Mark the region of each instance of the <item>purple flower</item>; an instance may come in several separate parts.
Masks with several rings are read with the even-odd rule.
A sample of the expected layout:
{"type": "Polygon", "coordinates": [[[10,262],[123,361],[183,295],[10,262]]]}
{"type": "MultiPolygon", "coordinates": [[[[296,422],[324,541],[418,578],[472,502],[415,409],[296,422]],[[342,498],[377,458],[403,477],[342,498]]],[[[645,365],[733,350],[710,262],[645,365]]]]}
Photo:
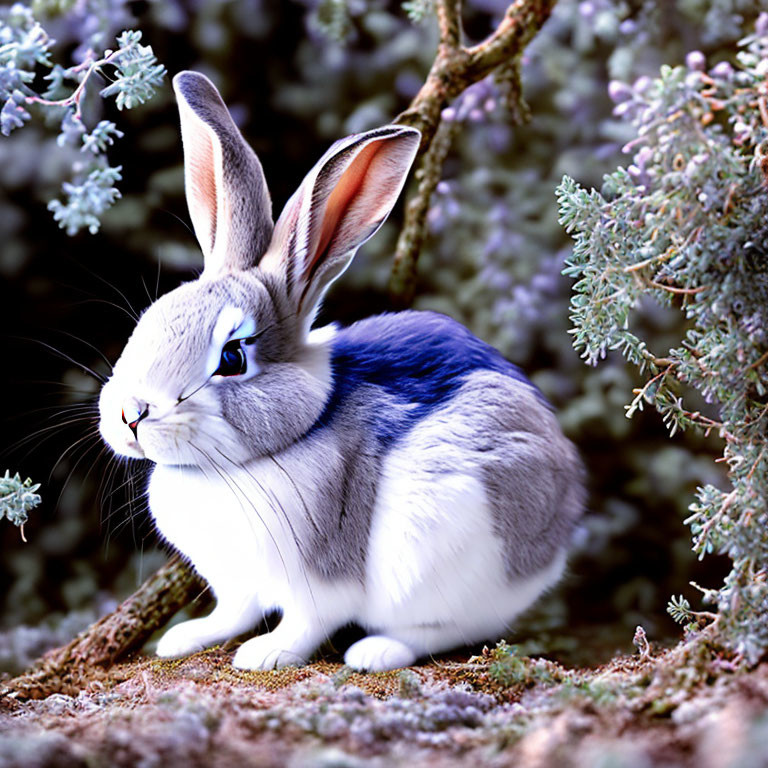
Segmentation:
{"type": "Polygon", "coordinates": [[[633,87],[634,91],[638,94],[643,94],[650,87],[652,83],[652,79],[645,75],[638,78],[634,83],[633,87]]]}
{"type": "Polygon", "coordinates": [[[721,61],[710,70],[710,75],[715,78],[726,80],[730,80],[733,76],[734,70],[731,64],[726,61],[721,61]]]}
{"type": "Polygon", "coordinates": [[[705,70],[706,64],[706,58],[702,52],[697,50],[695,50],[688,53],[685,60],[687,68],[694,71],[702,72],[705,70]]]}
{"type": "Polygon", "coordinates": [[[625,19],[619,26],[619,30],[621,34],[626,35],[630,35],[634,34],[637,30],[637,23],[632,19],[625,19]]]}
{"type": "Polygon", "coordinates": [[[611,80],[608,86],[608,92],[609,96],[613,102],[618,104],[627,100],[632,96],[632,89],[626,83],[616,80],[611,80]]]}
{"type": "Polygon", "coordinates": [[[636,154],[634,158],[635,164],[641,169],[645,170],[647,163],[653,159],[654,152],[652,148],[648,146],[643,146],[636,154]]]}

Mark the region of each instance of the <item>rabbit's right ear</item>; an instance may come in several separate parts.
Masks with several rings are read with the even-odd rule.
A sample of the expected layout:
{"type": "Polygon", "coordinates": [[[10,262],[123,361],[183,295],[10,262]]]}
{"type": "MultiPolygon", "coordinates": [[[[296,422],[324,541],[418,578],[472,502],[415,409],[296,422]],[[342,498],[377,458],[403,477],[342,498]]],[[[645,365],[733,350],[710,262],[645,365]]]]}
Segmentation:
{"type": "Polygon", "coordinates": [[[174,76],[173,83],[178,103],[184,152],[186,197],[194,229],[205,258],[203,277],[215,277],[226,272],[248,269],[257,263],[269,244],[273,229],[270,198],[260,162],[241,134],[215,87],[208,78],[198,72],[184,71],[174,76]]]}

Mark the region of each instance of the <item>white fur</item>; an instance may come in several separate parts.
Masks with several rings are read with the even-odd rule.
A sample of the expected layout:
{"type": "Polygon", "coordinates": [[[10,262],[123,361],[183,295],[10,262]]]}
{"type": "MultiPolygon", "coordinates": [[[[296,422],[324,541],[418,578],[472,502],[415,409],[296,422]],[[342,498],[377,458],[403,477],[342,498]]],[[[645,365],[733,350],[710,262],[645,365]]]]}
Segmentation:
{"type": "Polygon", "coordinates": [[[430,421],[440,422],[437,413],[413,431],[385,461],[373,521],[367,571],[366,600],[362,623],[407,644],[418,656],[502,635],[515,617],[561,577],[565,562],[565,552],[560,552],[551,565],[530,578],[510,584],[505,575],[500,538],[493,532],[493,523],[482,482],[475,476],[476,468],[462,463],[458,451],[451,471],[436,478],[434,468],[424,461],[431,450],[444,451],[450,459],[451,446],[439,444],[449,439],[451,433],[434,429],[430,421]]]}
{"type": "Polygon", "coordinates": [[[207,618],[184,623],[171,629],[158,644],[159,656],[180,656],[251,629],[266,611],[277,607],[283,611],[283,618],[275,631],[242,645],[234,664],[247,668],[267,668],[305,660],[330,633],[354,617],[360,596],[359,585],[340,583],[328,584],[305,571],[293,534],[300,538],[304,532],[302,504],[295,487],[299,487],[305,503],[311,503],[312,489],[293,476],[293,484],[268,459],[259,459],[242,468],[223,460],[215,467],[201,468],[158,466],[153,473],[149,491],[151,509],[159,532],[185,554],[210,586],[217,599],[216,609],[207,618]]]}
{"type": "Polygon", "coordinates": [[[375,635],[369,635],[350,646],[344,657],[345,663],[355,669],[363,669],[371,671],[384,671],[409,666],[415,662],[417,656],[412,649],[404,643],[385,636],[375,635]]]}

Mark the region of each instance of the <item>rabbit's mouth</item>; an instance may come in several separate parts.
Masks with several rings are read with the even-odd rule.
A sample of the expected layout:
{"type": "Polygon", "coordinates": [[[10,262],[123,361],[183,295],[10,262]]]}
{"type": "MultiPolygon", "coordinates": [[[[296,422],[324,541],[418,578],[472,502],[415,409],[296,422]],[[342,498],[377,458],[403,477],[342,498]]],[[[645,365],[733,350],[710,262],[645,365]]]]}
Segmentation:
{"type": "Polygon", "coordinates": [[[126,413],[122,407],[119,417],[113,402],[114,398],[106,385],[103,391],[100,404],[102,413],[100,428],[104,439],[117,454],[133,458],[145,458],[158,464],[193,466],[209,466],[219,461],[241,462],[250,458],[235,430],[220,417],[217,412],[209,412],[203,403],[192,404],[185,401],[163,410],[150,406],[136,418],[136,411],[126,413]]]}
{"type": "Polygon", "coordinates": [[[223,462],[232,463],[242,463],[251,458],[250,453],[245,451],[235,432],[223,420],[202,416],[188,417],[183,413],[175,416],[147,422],[139,427],[138,434],[141,447],[146,457],[157,464],[195,466],[203,467],[214,466],[223,462]]]}

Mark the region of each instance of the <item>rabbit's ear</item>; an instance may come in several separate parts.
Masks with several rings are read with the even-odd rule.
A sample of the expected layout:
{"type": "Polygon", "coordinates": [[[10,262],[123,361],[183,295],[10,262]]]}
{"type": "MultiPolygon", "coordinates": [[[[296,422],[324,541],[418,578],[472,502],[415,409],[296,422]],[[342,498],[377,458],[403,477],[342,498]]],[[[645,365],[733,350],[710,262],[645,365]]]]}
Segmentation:
{"type": "Polygon", "coordinates": [[[186,196],[193,226],[205,258],[203,277],[215,277],[225,272],[248,269],[257,263],[269,244],[273,229],[270,198],[260,162],[239,131],[215,87],[208,78],[198,72],[186,71],[175,75],[173,82],[179,108],[184,155],[186,196]]]}
{"type": "Polygon", "coordinates": [[[389,214],[400,193],[420,143],[420,131],[409,127],[387,126],[369,132],[348,137],[334,144],[311,171],[287,204],[277,222],[271,244],[259,265],[262,270],[278,274],[286,281],[289,297],[299,313],[311,319],[326,288],[347,267],[358,248],[376,232],[389,214]]]}

